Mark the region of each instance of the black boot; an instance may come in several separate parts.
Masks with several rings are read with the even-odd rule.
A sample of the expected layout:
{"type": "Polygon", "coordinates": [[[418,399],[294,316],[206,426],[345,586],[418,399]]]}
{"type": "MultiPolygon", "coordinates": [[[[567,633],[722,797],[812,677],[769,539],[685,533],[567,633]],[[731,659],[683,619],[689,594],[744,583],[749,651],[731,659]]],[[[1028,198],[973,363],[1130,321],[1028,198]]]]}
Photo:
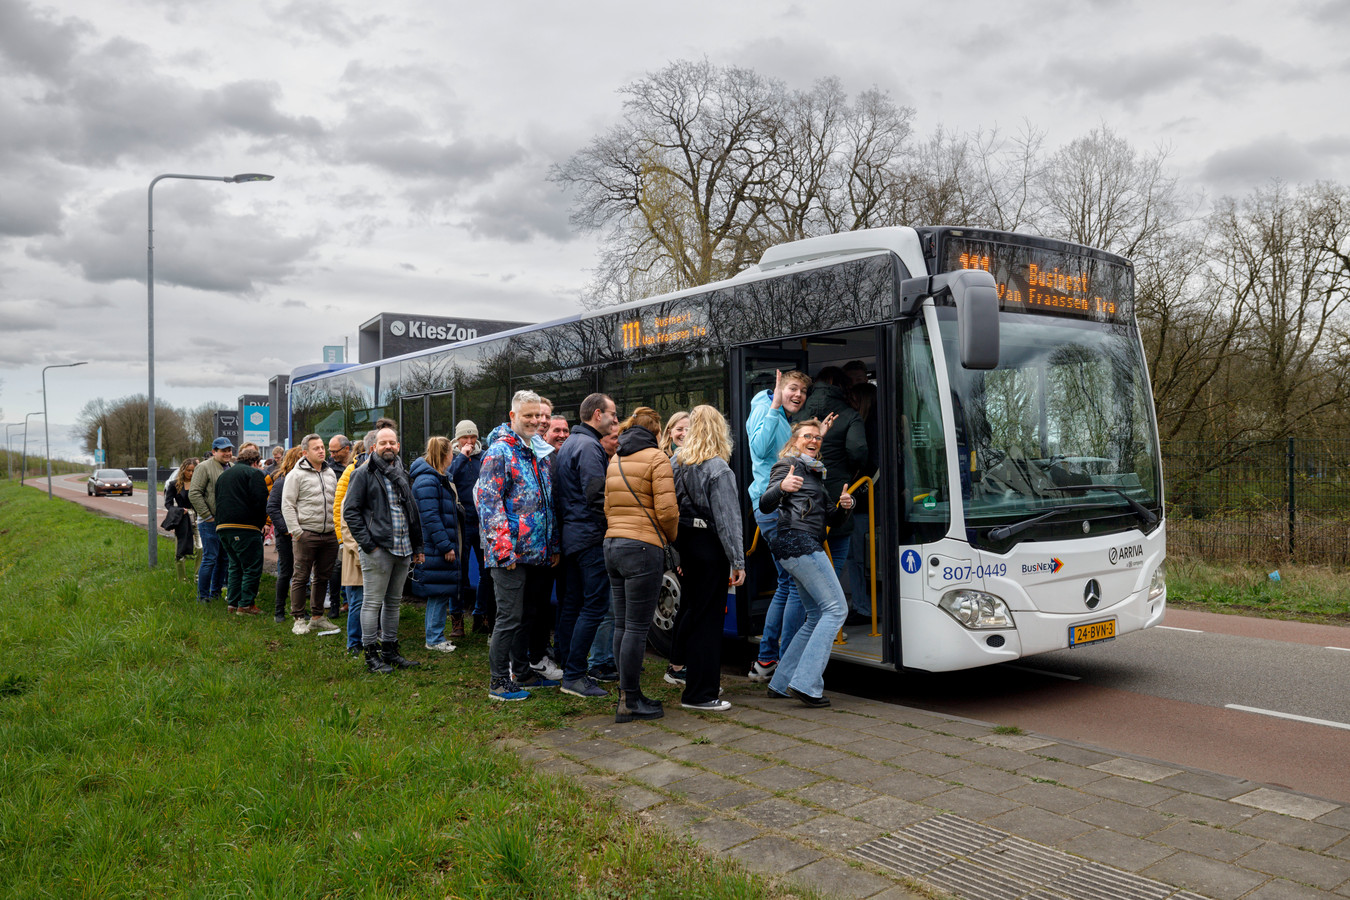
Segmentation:
{"type": "Polygon", "coordinates": [[[385,674],[389,674],[393,672],[393,667],[385,662],[382,658],[380,646],[376,644],[365,644],[364,649],[365,659],[368,670],[373,673],[385,674]]]}
{"type": "Polygon", "coordinates": [[[653,707],[659,709],[663,709],[663,702],[659,699],[647,697],[640,689],[637,693],[639,701],[653,707]]]}
{"type": "Polygon", "coordinates": [[[384,663],[400,669],[404,669],[421,666],[420,662],[402,657],[399,651],[398,641],[384,641],[382,645],[382,655],[384,663]]]}
{"type": "Polygon", "coordinates": [[[620,691],[615,720],[616,723],[625,723],[637,719],[656,719],[664,716],[664,711],[661,706],[653,704],[638,692],[630,692],[620,691]]]}

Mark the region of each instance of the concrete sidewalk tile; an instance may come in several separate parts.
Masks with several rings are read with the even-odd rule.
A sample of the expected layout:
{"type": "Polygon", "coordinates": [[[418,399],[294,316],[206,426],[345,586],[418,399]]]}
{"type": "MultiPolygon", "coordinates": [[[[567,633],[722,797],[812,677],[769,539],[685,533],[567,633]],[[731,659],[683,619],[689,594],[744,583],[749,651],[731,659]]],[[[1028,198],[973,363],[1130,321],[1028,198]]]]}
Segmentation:
{"type": "Polygon", "coordinates": [[[1132,872],[1138,872],[1179,852],[1174,849],[1104,829],[1094,830],[1059,844],[1059,849],[1069,853],[1132,872]]]}
{"type": "Polygon", "coordinates": [[[1344,859],[1350,859],[1350,837],[1324,849],[1329,854],[1344,859]]]}
{"type": "Polygon", "coordinates": [[[1061,743],[1053,743],[1034,752],[1036,756],[1085,767],[1114,758],[1112,755],[1074,745],[1061,743]]]}
{"type": "Polygon", "coordinates": [[[896,770],[872,760],[851,756],[847,756],[835,761],[813,765],[813,769],[822,774],[845,782],[866,784],[894,774],[896,770]]]}
{"type": "Polygon", "coordinates": [[[849,817],[859,819],[889,831],[894,831],[933,816],[935,811],[924,807],[888,797],[879,797],[846,808],[843,813],[849,817]]]}
{"type": "Polygon", "coordinates": [[[896,765],[904,769],[924,774],[937,776],[944,775],[969,765],[969,760],[959,757],[955,758],[928,750],[920,750],[897,761],[896,765]]]}
{"type": "Polygon", "coordinates": [[[1103,799],[1089,806],[1072,813],[1073,817],[1084,822],[1124,834],[1140,837],[1151,835],[1176,823],[1176,819],[1149,809],[1107,799],[1103,799]]]}
{"type": "Polygon", "coordinates": [[[924,802],[928,806],[949,811],[980,822],[1018,808],[1023,805],[1000,796],[968,788],[956,788],[926,798],[924,802]]]}
{"type": "Polygon", "coordinates": [[[826,780],[795,790],[796,795],[818,806],[836,811],[848,809],[862,803],[882,797],[872,790],[862,787],[831,780],[826,780]]]}
{"type": "Polygon", "coordinates": [[[630,785],[621,785],[611,793],[617,804],[623,808],[633,812],[649,809],[665,802],[667,798],[650,790],[630,785]]]}
{"type": "Polygon", "coordinates": [[[1093,830],[1093,826],[1075,819],[1032,807],[1024,806],[986,820],[985,824],[1033,842],[1048,845],[1054,845],[1093,830]]]}
{"type": "Polygon", "coordinates": [[[695,730],[697,735],[707,739],[718,745],[725,746],[735,741],[753,736],[762,732],[731,722],[710,722],[702,719],[704,727],[695,730]]]}
{"type": "Polygon", "coordinates": [[[533,739],[533,743],[543,746],[552,747],[560,747],[584,740],[591,739],[593,735],[590,730],[584,730],[573,727],[569,727],[539,734],[533,739]]]}
{"type": "Polygon", "coordinates": [[[777,715],[774,721],[764,723],[761,727],[766,730],[785,735],[797,736],[821,730],[822,726],[818,721],[803,719],[788,715],[777,715]]]}
{"type": "Polygon", "coordinates": [[[949,785],[940,780],[919,774],[907,772],[899,772],[869,783],[869,787],[873,790],[906,800],[921,800],[950,789],[949,785]]]}
{"type": "Polygon", "coordinates": [[[926,894],[919,894],[914,892],[903,886],[895,886],[871,896],[868,900],[926,900],[932,895],[926,894]]]}
{"type": "Polygon", "coordinates": [[[551,759],[557,755],[557,751],[551,748],[535,746],[524,746],[515,750],[515,755],[524,762],[536,763],[551,759]]]}
{"type": "Polygon", "coordinates": [[[1033,783],[1030,779],[1003,770],[981,765],[973,765],[945,774],[944,780],[992,793],[1003,793],[1033,783]]]}
{"type": "Polygon", "coordinates": [[[889,761],[901,758],[915,752],[915,748],[902,743],[862,732],[858,732],[859,740],[846,746],[848,753],[856,754],[869,759],[880,761],[889,761]]]}
{"type": "Polygon", "coordinates": [[[779,829],[786,829],[819,816],[820,811],[783,798],[773,797],[766,800],[741,808],[739,812],[747,820],[764,827],[779,829]]]}
{"type": "Polygon", "coordinates": [[[652,787],[662,787],[698,774],[699,770],[695,768],[673,760],[660,760],[649,765],[632,770],[626,773],[627,777],[641,782],[652,787]]]}
{"type": "Polygon", "coordinates": [[[968,763],[977,763],[991,767],[1014,771],[1024,767],[1042,762],[1038,758],[1022,752],[984,745],[980,745],[981,749],[963,754],[968,763]]]}
{"type": "Polygon", "coordinates": [[[690,743],[663,752],[665,755],[673,759],[699,764],[703,763],[711,759],[725,754],[725,750],[711,743],[690,743]]]}
{"type": "Polygon", "coordinates": [[[845,758],[846,754],[834,749],[807,744],[803,744],[796,747],[791,747],[771,752],[767,755],[801,768],[814,768],[821,764],[845,758]]]}
{"type": "Polygon", "coordinates": [[[1315,821],[1319,823],[1343,828],[1350,830],[1350,806],[1341,805],[1337,809],[1316,818],[1315,821]]]}
{"type": "Polygon", "coordinates": [[[1246,896],[1242,900],[1332,900],[1336,895],[1319,889],[1295,883],[1281,879],[1275,879],[1262,886],[1246,896]]]}
{"type": "Polygon", "coordinates": [[[1139,872],[1142,876],[1176,886],[1190,889],[1216,900],[1235,900],[1269,880],[1267,876],[1239,866],[1184,852],[1178,852],[1139,872]]]}
{"type": "Polygon", "coordinates": [[[632,748],[625,748],[610,753],[589,758],[585,761],[587,765],[596,767],[612,773],[622,773],[662,761],[660,757],[644,750],[632,748]]]}
{"type": "Polygon", "coordinates": [[[576,777],[589,774],[590,770],[581,764],[561,757],[551,759],[534,765],[536,771],[557,775],[576,777]]]}
{"type": "Polygon", "coordinates": [[[1170,767],[1158,765],[1130,758],[1118,757],[1091,765],[1089,768],[1097,771],[1152,783],[1173,775],[1180,774],[1181,770],[1170,767]]]}
{"type": "Polygon", "coordinates": [[[1045,783],[1032,783],[1012,790],[1000,792],[1000,796],[1012,801],[1060,814],[1066,814],[1100,802],[1096,796],[1057,785],[1045,783]]]}
{"type": "Polygon", "coordinates": [[[612,711],[605,714],[596,714],[572,720],[572,727],[579,729],[612,729],[617,725],[615,724],[612,711]]]}
{"type": "Polygon", "coordinates": [[[691,823],[686,830],[687,835],[702,845],[715,852],[721,852],[761,836],[762,830],[747,823],[719,817],[714,817],[703,821],[691,823]]]}
{"type": "Polygon", "coordinates": [[[1340,805],[1331,802],[1287,792],[1264,788],[1260,788],[1248,793],[1233,797],[1232,802],[1311,821],[1336,810],[1340,805]]]}
{"type": "Polygon", "coordinates": [[[1265,812],[1235,827],[1243,833],[1297,848],[1325,851],[1333,845],[1350,837],[1345,829],[1315,823],[1271,812],[1265,812]]]}
{"type": "Polygon", "coordinates": [[[600,738],[594,738],[569,744],[561,749],[569,756],[580,761],[584,761],[598,756],[609,755],[625,748],[617,742],[600,738]]]}
{"type": "Polygon", "coordinates": [[[771,711],[757,708],[733,706],[730,716],[739,724],[750,726],[771,727],[782,720],[782,716],[771,711]]]}
{"type": "Polygon", "coordinates": [[[1117,776],[1109,776],[1078,786],[1085,791],[1109,799],[1141,807],[1154,807],[1179,795],[1177,791],[1167,788],[1117,776]]]}
{"type": "Polygon", "coordinates": [[[1237,861],[1240,865],[1265,873],[1316,886],[1323,889],[1331,889],[1350,881],[1350,862],[1271,843],[1265,843],[1237,861]]]}
{"type": "Polygon", "coordinates": [[[703,767],[711,771],[730,776],[741,776],[773,765],[775,764],[741,752],[731,752],[720,756],[711,758],[702,763],[703,767]]]}
{"type": "Polygon", "coordinates": [[[762,731],[736,740],[719,742],[728,749],[749,753],[765,753],[790,747],[800,745],[801,741],[793,737],[762,731]]]}
{"type": "Polygon", "coordinates": [[[993,733],[994,725],[971,722],[961,722],[952,720],[944,723],[935,730],[959,737],[978,739],[993,733]]]}
{"type": "Polygon", "coordinates": [[[1015,751],[1028,752],[1056,745],[1054,741],[1047,740],[1029,735],[993,733],[974,738],[976,742],[1015,751]]]}
{"type": "Polygon", "coordinates": [[[852,746],[870,736],[863,732],[847,729],[842,729],[827,725],[828,726],[811,732],[800,733],[797,737],[815,744],[853,752],[852,746]]]}
{"type": "Polygon", "coordinates": [[[1191,794],[1181,794],[1151,807],[1157,811],[1220,826],[1235,826],[1256,816],[1253,809],[1240,806],[1228,801],[1222,801],[1191,794]]]}
{"type": "Polygon", "coordinates": [[[951,720],[912,708],[900,706],[888,706],[887,708],[878,712],[878,717],[887,719],[898,724],[919,729],[926,729],[951,724],[951,720]]]}
{"type": "Polygon", "coordinates": [[[735,781],[710,772],[702,772],[668,786],[667,791],[697,802],[706,802],[720,798],[741,790],[743,786],[735,781]]]}
{"type": "Polygon", "coordinates": [[[818,774],[783,764],[778,764],[746,774],[742,779],[770,791],[793,790],[821,781],[818,774]]]}
{"type": "Polygon", "coordinates": [[[1213,827],[1187,822],[1181,822],[1150,836],[1151,841],[1172,846],[1182,850],[1227,862],[1231,862],[1261,846],[1264,842],[1258,839],[1213,827]]]}
{"type": "Polygon", "coordinates": [[[705,805],[712,809],[725,810],[731,810],[754,804],[770,798],[773,794],[757,788],[746,788],[716,799],[707,801],[705,805]]]}
{"type": "Polygon", "coordinates": [[[807,838],[820,845],[837,852],[843,852],[863,844],[885,833],[881,827],[836,814],[824,814],[792,827],[789,831],[807,838]]]}
{"type": "Polygon", "coordinates": [[[1073,788],[1082,788],[1097,781],[1112,777],[1108,774],[1087,767],[1041,759],[1028,754],[1023,756],[1025,760],[1014,769],[1019,774],[1032,778],[1049,780],[1073,788]]]}
{"type": "Polygon", "coordinates": [[[647,733],[639,735],[628,740],[629,743],[657,753],[666,753],[676,748],[684,746],[690,743],[689,736],[667,732],[654,729],[647,733]]]}
{"type": "Polygon", "coordinates": [[[795,871],[789,880],[800,886],[830,897],[846,898],[866,898],[890,887],[894,884],[889,880],[851,866],[838,859],[824,858],[795,871]]]}
{"type": "Polygon", "coordinates": [[[726,858],[740,862],[749,871],[764,875],[775,876],[801,868],[823,857],[821,852],[785,838],[770,835],[761,837],[739,845],[720,854],[726,858]]]}
{"type": "Polygon", "coordinates": [[[922,748],[938,754],[962,756],[967,753],[974,752],[981,749],[981,744],[975,741],[943,734],[930,734],[904,741],[905,745],[922,748]]]}
{"type": "Polygon", "coordinates": [[[1160,785],[1186,792],[1205,795],[1216,799],[1227,800],[1252,791],[1257,785],[1247,780],[1200,772],[1184,771],[1176,775],[1159,780],[1160,785]]]}
{"type": "Polygon", "coordinates": [[[678,835],[684,835],[692,824],[709,818],[705,812],[687,804],[676,802],[667,803],[649,808],[641,813],[642,819],[658,825],[678,835]]]}

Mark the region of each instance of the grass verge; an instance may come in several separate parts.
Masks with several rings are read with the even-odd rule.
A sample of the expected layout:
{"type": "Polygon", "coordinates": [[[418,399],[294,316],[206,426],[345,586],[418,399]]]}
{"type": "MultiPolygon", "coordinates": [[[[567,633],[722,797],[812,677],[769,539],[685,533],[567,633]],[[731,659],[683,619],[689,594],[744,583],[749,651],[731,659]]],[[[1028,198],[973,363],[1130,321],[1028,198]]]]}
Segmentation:
{"type": "Polygon", "coordinates": [[[1267,568],[1234,564],[1214,565],[1200,560],[1169,558],[1167,565],[1168,602],[1175,606],[1206,611],[1344,625],[1350,625],[1350,575],[1326,567],[1312,566],[1283,566],[1279,567],[1280,581],[1273,580],[1267,568]]]}
{"type": "MultiPolygon", "coordinates": [[[[761,897],[784,893],[656,830],[648,830],[575,782],[532,771],[491,742],[601,712],[606,706],[550,692],[524,703],[493,704],[486,698],[486,647],[481,637],[468,638],[456,653],[431,660],[421,649],[421,611],[406,607],[400,627],[423,667],[391,677],[370,676],[344,653],[339,638],[297,637],[266,615],[244,620],[194,603],[192,588],[175,580],[170,566],[147,572],[141,531],[9,483],[0,486],[0,660],[0,896],[121,897],[204,896],[317,897],[761,897]]],[[[172,559],[171,542],[161,540],[161,559],[172,559]]]]}

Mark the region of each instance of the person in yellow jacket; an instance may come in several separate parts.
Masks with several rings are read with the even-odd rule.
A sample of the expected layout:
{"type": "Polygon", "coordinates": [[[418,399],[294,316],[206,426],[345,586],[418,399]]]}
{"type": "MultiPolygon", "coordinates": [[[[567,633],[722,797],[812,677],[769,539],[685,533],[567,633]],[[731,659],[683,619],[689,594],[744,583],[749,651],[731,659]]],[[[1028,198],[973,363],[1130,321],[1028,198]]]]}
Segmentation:
{"type": "Polygon", "coordinates": [[[364,463],[366,458],[365,447],[373,446],[376,432],[371,430],[363,441],[358,441],[353,447],[352,459],[340,476],[335,493],[334,510],[335,531],[340,544],[341,590],[347,609],[347,653],[358,658],[363,654],[360,618],[363,597],[363,585],[358,546],[349,533],[343,530],[342,507],[351,477],[356,468],[364,463]]]}

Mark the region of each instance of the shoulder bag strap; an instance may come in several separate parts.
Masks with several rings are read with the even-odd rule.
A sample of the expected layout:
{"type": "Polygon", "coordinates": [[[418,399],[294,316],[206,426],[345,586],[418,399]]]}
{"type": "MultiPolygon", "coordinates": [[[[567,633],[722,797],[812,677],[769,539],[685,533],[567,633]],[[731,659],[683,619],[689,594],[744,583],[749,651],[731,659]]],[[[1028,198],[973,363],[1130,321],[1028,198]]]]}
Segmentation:
{"type": "Polygon", "coordinates": [[[619,466],[621,477],[629,490],[637,502],[639,508],[648,519],[656,532],[664,550],[669,545],[663,532],[654,519],[642,503],[640,498],[632,487],[627,478],[623,470],[622,461],[616,459],[619,466]]]}

